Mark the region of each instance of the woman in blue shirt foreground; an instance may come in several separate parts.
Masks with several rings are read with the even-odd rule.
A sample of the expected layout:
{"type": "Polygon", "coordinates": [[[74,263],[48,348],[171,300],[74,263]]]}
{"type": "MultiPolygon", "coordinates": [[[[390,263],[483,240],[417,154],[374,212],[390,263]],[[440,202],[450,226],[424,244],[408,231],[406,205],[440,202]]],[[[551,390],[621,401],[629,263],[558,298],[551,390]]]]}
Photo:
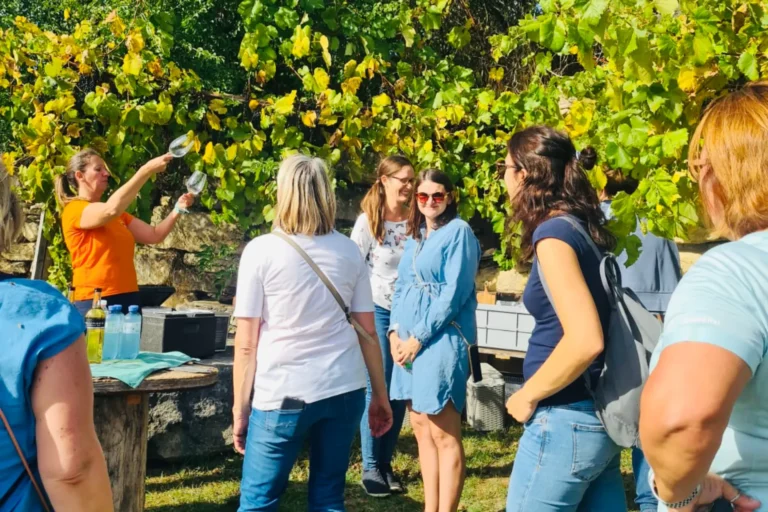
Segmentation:
{"type": "Polygon", "coordinates": [[[642,395],[640,433],[642,445],[652,470],[649,481],[660,499],[659,510],[694,511],[720,497],[726,510],[744,511],[763,510],[768,502],[768,366],[765,362],[768,345],[768,148],[768,82],[750,84],[712,103],[691,139],[688,161],[691,174],[698,179],[702,202],[717,234],[733,241],[708,251],[685,275],[671,298],[663,333],[651,362],[652,372],[642,395]]]}
{"type": "Polygon", "coordinates": [[[398,366],[394,367],[389,399],[409,401],[410,419],[419,448],[419,458],[424,486],[425,512],[457,511],[463,483],[465,463],[461,437],[461,413],[465,404],[467,379],[470,373],[468,345],[476,342],[476,311],[475,276],[479,266],[480,246],[469,225],[457,217],[456,197],[450,179],[441,171],[430,169],[420,173],[415,185],[415,199],[412,203],[408,227],[408,239],[399,265],[390,322],[390,341],[393,358],[398,366]]]}
{"type": "Polygon", "coordinates": [[[508,143],[508,152],[501,169],[515,213],[512,222],[522,222],[522,247],[525,259],[533,259],[533,268],[523,295],[524,304],[536,321],[524,362],[525,385],[506,403],[509,413],[526,427],[520,441],[509,485],[507,512],[560,512],[569,511],[610,512],[627,511],[620,469],[620,449],[609,437],[597,417],[585,377],[597,378],[603,363],[604,336],[610,312],[609,302],[600,280],[599,259],[572,225],[557,216],[570,215],[580,222],[598,246],[607,251],[613,248],[615,240],[607,230],[596,191],[592,188],[584,171],[594,167],[596,155],[592,148],[577,152],[569,137],[548,127],[538,126],[515,133],[508,143]],[[540,265],[555,304],[550,304],[539,277],[540,265]]]}
{"type": "MultiPolygon", "coordinates": [[[[45,282],[17,278],[0,273],[0,346],[3,356],[0,360],[0,408],[34,477],[34,481],[29,477],[6,426],[0,422],[0,511],[41,512],[45,510],[109,512],[114,509],[105,460],[95,431],[93,419],[93,391],[84,338],[85,325],[78,311],[69,304],[63,295],[45,282]]],[[[9,177],[0,160],[0,252],[7,250],[16,238],[23,224],[22,212],[18,201],[11,191],[9,177]]]]}

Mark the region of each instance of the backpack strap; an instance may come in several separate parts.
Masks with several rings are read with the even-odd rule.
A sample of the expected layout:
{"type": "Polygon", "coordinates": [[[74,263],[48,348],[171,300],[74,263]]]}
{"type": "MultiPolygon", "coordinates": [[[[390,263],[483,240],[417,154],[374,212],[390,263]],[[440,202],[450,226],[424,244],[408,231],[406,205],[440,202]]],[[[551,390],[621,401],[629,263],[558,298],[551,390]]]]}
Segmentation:
{"type": "Polygon", "coordinates": [[[27,474],[28,475],[45,511],[48,512],[52,512],[45,497],[26,459],[6,417],[0,408],[0,419],[8,433],[14,447],[21,460],[27,474]]]}
{"type": "Polygon", "coordinates": [[[312,269],[334,298],[342,310],[347,321],[351,324],[361,337],[362,337],[368,342],[378,345],[377,341],[351,316],[350,312],[343,299],[333,284],[327,276],[303,249],[291,238],[286,234],[280,231],[273,231],[272,234],[280,238],[293,247],[296,251],[312,269]]]}

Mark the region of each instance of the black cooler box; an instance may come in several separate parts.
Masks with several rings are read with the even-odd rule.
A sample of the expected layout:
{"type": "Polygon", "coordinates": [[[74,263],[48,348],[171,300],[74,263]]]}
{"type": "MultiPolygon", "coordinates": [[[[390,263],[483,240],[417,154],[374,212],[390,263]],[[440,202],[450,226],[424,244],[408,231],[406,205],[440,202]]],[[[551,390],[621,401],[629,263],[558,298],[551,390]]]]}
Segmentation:
{"type": "Polygon", "coordinates": [[[213,312],[196,310],[192,311],[175,311],[165,308],[147,308],[142,311],[141,351],[164,352],[178,351],[196,358],[207,358],[214,355],[216,344],[217,319],[213,312]]]}

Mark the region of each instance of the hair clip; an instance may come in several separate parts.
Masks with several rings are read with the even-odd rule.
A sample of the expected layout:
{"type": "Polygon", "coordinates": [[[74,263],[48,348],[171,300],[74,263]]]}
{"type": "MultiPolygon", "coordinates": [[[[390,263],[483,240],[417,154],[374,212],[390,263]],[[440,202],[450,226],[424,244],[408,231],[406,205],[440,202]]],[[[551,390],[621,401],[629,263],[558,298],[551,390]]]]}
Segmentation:
{"type": "Polygon", "coordinates": [[[581,151],[576,151],[575,153],[575,157],[576,161],[580,161],[581,151]]]}

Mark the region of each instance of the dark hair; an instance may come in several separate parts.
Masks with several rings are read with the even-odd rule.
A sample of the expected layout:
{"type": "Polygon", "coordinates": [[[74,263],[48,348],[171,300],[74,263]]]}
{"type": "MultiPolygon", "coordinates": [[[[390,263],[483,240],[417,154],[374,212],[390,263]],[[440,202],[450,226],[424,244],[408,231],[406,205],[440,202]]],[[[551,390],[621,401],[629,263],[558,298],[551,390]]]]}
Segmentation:
{"type": "Polygon", "coordinates": [[[532,240],[535,229],[554,214],[560,212],[570,214],[586,222],[590,234],[597,245],[605,250],[613,250],[617,240],[605,227],[606,220],[600,206],[597,194],[584,171],[594,168],[597,158],[595,150],[590,146],[578,153],[570,138],[566,134],[546,126],[534,126],[514,134],[508,142],[507,149],[517,168],[526,170],[527,174],[512,202],[514,213],[511,220],[513,224],[522,222],[522,255],[525,260],[533,259],[534,251],[532,240]]]}
{"type": "Polygon", "coordinates": [[[377,178],[374,184],[364,197],[361,204],[362,210],[366,214],[370,230],[374,237],[379,243],[383,243],[385,232],[384,225],[385,191],[381,178],[384,176],[391,176],[395,174],[405,167],[413,167],[410,161],[405,157],[401,155],[394,155],[385,158],[377,165],[377,178]]]}
{"type": "MultiPolygon", "coordinates": [[[[418,191],[418,187],[425,182],[431,182],[444,186],[447,195],[446,200],[450,197],[451,201],[447,205],[445,210],[436,220],[436,227],[442,227],[456,217],[458,211],[457,198],[454,192],[454,186],[448,176],[443,172],[437,169],[430,168],[419,173],[414,186],[414,196],[418,191]]],[[[417,240],[421,240],[421,226],[425,222],[424,217],[418,207],[418,203],[415,199],[411,201],[410,213],[407,228],[407,234],[417,240]]]]}
{"type": "Polygon", "coordinates": [[[639,184],[637,180],[629,176],[624,175],[619,171],[613,170],[609,170],[605,172],[607,180],[604,190],[608,197],[612,198],[621,191],[631,195],[637,190],[639,184]]]}

